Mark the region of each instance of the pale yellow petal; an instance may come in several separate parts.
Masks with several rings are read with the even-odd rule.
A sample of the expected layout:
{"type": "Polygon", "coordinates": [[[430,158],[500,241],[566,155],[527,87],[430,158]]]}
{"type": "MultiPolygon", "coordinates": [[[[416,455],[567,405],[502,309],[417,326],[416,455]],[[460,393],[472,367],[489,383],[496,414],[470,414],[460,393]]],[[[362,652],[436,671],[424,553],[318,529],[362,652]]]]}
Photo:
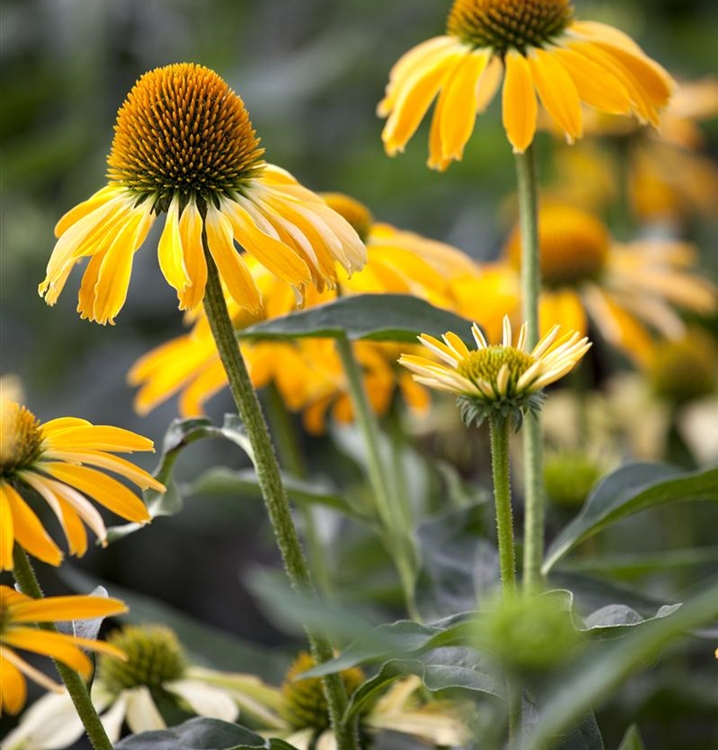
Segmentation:
{"type": "Polygon", "coordinates": [[[160,268],[166,280],[178,293],[183,291],[191,282],[184,261],[184,255],[179,225],[179,199],[176,195],[171,201],[167,213],[165,226],[160,237],[158,247],[158,259],[160,268]]]}
{"type": "Polygon", "coordinates": [[[515,153],[523,153],[533,141],[536,129],[538,106],[530,66],[526,59],[519,53],[515,51],[508,51],[505,56],[506,74],[503,89],[503,96],[502,107],[504,128],[515,153]]]}
{"type": "Polygon", "coordinates": [[[228,219],[221,214],[215,207],[209,205],[205,221],[205,225],[210,252],[216,264],[221,278],[226,285],[229,293],[238,305],[253,312],[258,312],[262,306],[260,293],[250,272],[234,245],[232,227],[228,219]]]}
{"type": "Polygon", "coordinates": [[[534,82],[543,106],[564,131],[569,143],[582,136],[583,131],[581,105],[578,92],[572,79],[565,69],[554,55],[554,51],[547,51],[540,49],[533,49],[528,58],[534,82]]]}

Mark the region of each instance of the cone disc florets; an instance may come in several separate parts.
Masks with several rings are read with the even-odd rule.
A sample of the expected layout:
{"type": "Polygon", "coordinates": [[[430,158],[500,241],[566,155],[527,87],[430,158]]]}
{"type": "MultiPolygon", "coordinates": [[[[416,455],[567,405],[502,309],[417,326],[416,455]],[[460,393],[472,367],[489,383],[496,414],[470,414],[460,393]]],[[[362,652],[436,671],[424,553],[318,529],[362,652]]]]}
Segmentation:
{"type": "Polygon", "coordinates": [[[543,47],[564,30],[572,18],[573,12],[572,4],[567,0],[455,0],[447,20],[447,33],[477,47],[490,47],[500,52],[516,48],[523,53],[527,47],[543,47]]]}
{"type": "Polygon", "coordinates": [[[265,166],[261,158],[263,153],[242,99],[212,70],[196,64],[182,63],[155,69],[142,76],[131,90],[118,113],[111,153],[108,159],[108,177],[136,192],[141,199],[153,197],[157,210],[165,210],[174,194],[205,199],[240,190],[247,179],[259,175],[265,166]]]}

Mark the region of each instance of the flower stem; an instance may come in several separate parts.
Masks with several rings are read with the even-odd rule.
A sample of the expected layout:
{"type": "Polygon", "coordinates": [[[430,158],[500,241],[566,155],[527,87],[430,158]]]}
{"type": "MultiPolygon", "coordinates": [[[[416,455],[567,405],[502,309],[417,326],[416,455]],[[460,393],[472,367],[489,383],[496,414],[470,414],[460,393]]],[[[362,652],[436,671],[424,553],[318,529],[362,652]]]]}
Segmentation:
{"type": "MultiPolygon", "coordinates": [[[[541,285],[537,203],[538,189],[534,148],[532,144],[525,153],[516,155],[517,180],[520,218],[522,257],[522,292],[523,318],[527,325],[527,344],[530,350],[539,340],[538,302],[541,285]]],[[[524,431],[525,516],[524,529],[524,554],[523,575],[524,587],[529,592],[539,590],[543,583],[541,568],[544,545],[545,503],[542,470],[542,436],[539,414],[529,414],[525,420],[524,431]]]]}
{"type": "MultiPolygon", "coordinates": [[[[226,371],[231,392],[253,449],[255,471],[289,581],[293,589],[313,596],[316,592],[292,516],[287,495],[282,481],[276,456],[265,420],[239,347],[227,308],[216,266],[204,239],[208,276],[204,302],[205,312],[222,362],[226,371]]],[[[356,726],[344,724],[342,720],[348,702],[346,691],[340,676],[336,674],[323,677],[323,685],[329,708],[331,722],[339,747],[348,750],[357,750],[356,726]]],[[[334,657],[332,645],[324,635],[306,628],[313,655],[318,664],[334,657]]]]}
{"type": "MultiPolygon", "coordinates": [[[[300,479],[306,479],[307,471],[292,420],[279,390],[274,382],[270,382],[266,388],[268,416],[277,447],[280,463],[284,468],[300,479]]],[[[318,530],[313,507],[303,504],[299,510],[301,515],[305,541],[307,546],[311,572],[320,591],[327,596],[331,590],[331,580],[323,546],[318,530]]]]}
{"type": "Polygon", "coordinates": [[[510,420],[496,414],[490,418],[491,452],[498,545],[502,592],[505,599],[516,594],[516,575],[510,483],[509,438],[510,420]]]}
{"type": "Polygon", "coordinates": [[[404,593],[407,610],[412,618],[416,620],[420,619],[415,600],[415,577],[414,562],[415,552],[411,535],[407,530],[408,525],[402,517],[401,509],[393,500],[386,468],[380,454],[379,442],[380,438],[379,429],[374,413],[370,405],[359,367],[353,352],[352,346],[345,334],[337,338],[337,347],[347,381],[357,423],[364,439],[367,452],[369,479],[375,500],[377,512],[385,533],[385,543],[396,564],[404,593]]]}
{"type": "MultiPolygon", "coordinates": [[[[106,731],[94,706],[88,689],[80,674],[57,660],[53,660],[57,671],[65,685],[94,750],[112,750],[113,746],[107,735],[106,731]]],[[[24,594],[35,599],[43,599],[43,593],[31,564],[25,552],[19,545],[15,544],[13,555],[13,574],[20,590],[24,594]]],[[[52,632],[57,632],[55,625],[51,623],[38,623],[39,628],[52,632]]]]}

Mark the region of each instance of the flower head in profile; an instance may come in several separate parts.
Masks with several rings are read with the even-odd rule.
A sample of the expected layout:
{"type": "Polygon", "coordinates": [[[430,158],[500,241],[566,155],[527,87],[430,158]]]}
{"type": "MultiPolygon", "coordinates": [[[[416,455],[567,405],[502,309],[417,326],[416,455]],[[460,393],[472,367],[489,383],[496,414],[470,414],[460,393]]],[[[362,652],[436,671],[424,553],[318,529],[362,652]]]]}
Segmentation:
{"type": "MultiPolygon", "coordinates": [[[[622,352],[633,362],[642,367],[650,365],[657,340],[681,338],[686,330],[678,310],[686,310],[698,315],[710,315],[716,308],[716,286],[696,272],[697,249],[686,242],[655,239],[646,239],[625,243],[614,242],[605,224],[591,213],[563,204],[547,204],[539,209],[539,238],[542,285],[539,302],[540,332],[545,333],[554,322],[585,335],[590,320],[605,341],[622,352]]],[[[466,275],[455,284],[455,294],[460,298],[459,311],[493,333],[495,317],[483,310],[479,301],[501,288],[504,301],[504,310],[518,313],[520,305],[520,232],[517,226],[508,238],[500,261],[472,276],[466,275]]]]}
{"type": "Polygon", "coordinates": [[[184,63],[154,69],[139,78],[118,113],[115,135],[108,161],[108,185],[64,215],[56,225],[57,242],[39,291],[49,305],[55,304],[76,262],[89,257],[80,286],[78,310],[83,318],[111,324],[126,300],[134,254],[144,241],[157,216],[167,214],[158,247],[159,266],[168,283],[177,291],[180,309],[190,310],[202,303],[207,277],[207,252],[216,265],[229,295],[242,307],[257,311],[263,302],[253,278],[235,245],[235,240],[269,270],[301,292],[310,282],[320,289],[337,284],[337,263],[350,272],[362,267],[366,252],[355,231],[320,199],[283,170],[266,162],[243,101],[215,72],[199,65],[184,63]]]}
{"type": "Polygon", "coordinates": [[[27,409],[14,401],[0,398],[0,516],[2,520],[0,535],[0,570],[13,569],[13,545],[17,544],[33,556],[51,565],[59,565],[62,559],[61,552],[24,496],[39,495],[54,513],[65,534],[70,553],[80,556],[87,550],[86,525],[92,529],[102,543],[108,534],[103,519],[88,497],[124,519],[138,523],[148,523],[150,516],[142,500],[123,484],[104,472],[113,472],[144,489],[164,492],[164,486],[143,470],[115,454],[154,450],[152,441],[121,428],[93,424],[81,419],[66,417],[42,423],[27,409]]]}
{"type": "Polygon", "coordinates": [[[26,700],[26,676],[48,690],[62,690],[58,684],[19,655],[17,649],[54,658],[79,673],[87,680],[92,672],[92,663],[82,649],[106,654],[108,659],[124,658],[124,652],[115,646],[94,640],[61,633],[37,629],[36,624],[94,619],[119,614],[128,610],[120,600],[98,596],[61,596],[33,599],[3,584],[0,588],[0,710],[15,714],[23,708],[26,700]]]}
{"type": "Polygon", "coordinates": [[[539,411],[542,401],[542,389],[561,378],[571,370],[592,345],[575,331],[560,335],[560,326],[554,326],[529,353],[526,347],[526,326],[522,325],[515,345],[508,315],[503,320],[503,336],[501,345],[489,345],[476,323],[471,330],[477,348],[470,350],[460,337],[450,331],[445,334],[442,341],[423,333],[418,339],[421,343],[445,362],[438,363],[421,356],[402,355],[399,362],[413,372],[416,381],[434,389],[451,392],[458,396],[464,420],[467,424],[475,421],[479,424],[492,415],[513,420],[518,427],[526,411],[539,411]]]}
{"type": "MultiPolygon", "coordinates": [[[[234,722],[240,714],[263,724],[280,726],[279,721],[264,702],[274,700],[275,690],[253,675],[220,672],[190,665],[182,647],[173,631],[166,627],[157,625],[126,626],[110,634],[108,646],[127,655],[123,663],[100,654],[91,693],[92,700],[110,740],[114,743],[121,737],[125,724],[133,734],[166,728],[173,720],[178,723],[188,714],[234,722]],[[160,709],[171,707],[167,717],[160,709]]],[[[68,692],[41,697],[23,716],[19,725],[3,742],[3,750],[59,750],[73,745],[85,732],[68,692]]]]}
{"type": "Polygon", "coordinates": [[[660,109],[667,103],[674,85],[669,75],[622,32],[605,24],[575,20],[570,0],[455,0],[448,16],[446,34],[427,40],[405,54],[392,69],[385,96],[378,106],[378,115],[389,117],[381,137],[390,156],[403,150],[436,98],[429,139],[429,166],[444,171],[452,160],[460,160],[473,129],[476,116],[487,108],[503,81],[502,102],[504,127],[515,152],[522,152],[532,143],[537,126],[538,100],[570,142],[583,135],[582,102],[606,113],[637,116],[641,122],[658,126],[660,109]]]}

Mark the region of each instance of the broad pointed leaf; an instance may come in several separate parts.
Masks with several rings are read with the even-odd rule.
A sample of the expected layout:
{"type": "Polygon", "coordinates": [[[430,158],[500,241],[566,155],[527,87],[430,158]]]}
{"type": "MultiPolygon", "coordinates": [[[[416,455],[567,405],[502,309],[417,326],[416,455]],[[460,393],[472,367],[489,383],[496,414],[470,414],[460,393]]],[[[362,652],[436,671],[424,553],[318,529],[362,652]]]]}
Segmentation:
{"type": "Polygon", "coordinates": [[[415,342],[418,334],[423,332],[438,336],[450,330],[470,342],[470,322],[452,313],[436,307],[425,301],[411,295],[389,294],[366,294],[340,298],[332,302],[297,312],[243,329],[237,336],[243,339],[290,338],[311,337],[336,338],[346,335],[350,340],[368,339],[384,341],[415,342]]]}
{"type": "Polygon", "coordinates": [[[544,573],[548,572],[558,561],[577,545],[616,521],[645,509],[673,502],[682,502],[694,500],[707,500],[718,501],[718,468],[690,472],[682,472],[674,467],[657,463],[637,463],[622,467],[603,479],[590,495],[578,516],[560,533],[547,552],[543,568],[544,573]]]}

